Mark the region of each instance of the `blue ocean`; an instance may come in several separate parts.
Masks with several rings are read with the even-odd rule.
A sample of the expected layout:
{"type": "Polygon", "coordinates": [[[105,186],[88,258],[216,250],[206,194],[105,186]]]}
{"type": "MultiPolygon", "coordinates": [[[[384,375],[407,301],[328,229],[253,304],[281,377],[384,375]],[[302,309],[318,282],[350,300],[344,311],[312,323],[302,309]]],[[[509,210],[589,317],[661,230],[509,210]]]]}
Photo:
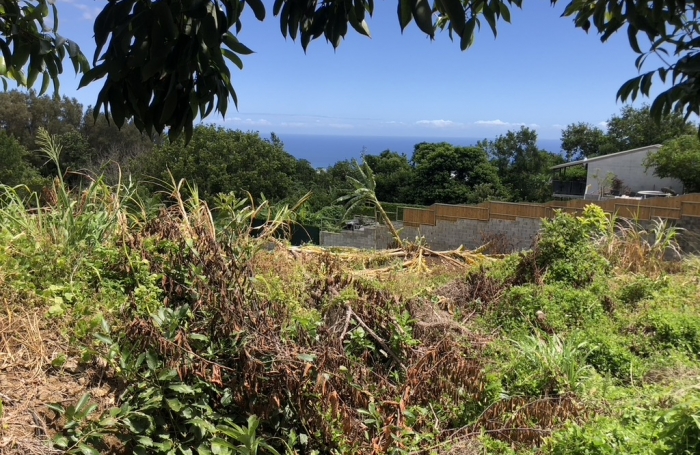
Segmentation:
{"type": "MultiPolygon", "coordinates": [[[[387,149],[396,152],[406,154],[409,158],[413,155],[414,145],[421,142],[447,142],[459,146],[468,146],[476,144],[481,138],[413,137],[363,136],[317,135],[286,134],[279,133],[278,135],[284,143],[286,151],[298,159],[308,160],[314,168],[331,166],[339,161],[355,158],[359,159],[364,148],[367,154],[378,154],[387,149]]],[[[560,140],[544,140],[538,141],[540,148],[558,154],[560,150],[560,140]]]]}

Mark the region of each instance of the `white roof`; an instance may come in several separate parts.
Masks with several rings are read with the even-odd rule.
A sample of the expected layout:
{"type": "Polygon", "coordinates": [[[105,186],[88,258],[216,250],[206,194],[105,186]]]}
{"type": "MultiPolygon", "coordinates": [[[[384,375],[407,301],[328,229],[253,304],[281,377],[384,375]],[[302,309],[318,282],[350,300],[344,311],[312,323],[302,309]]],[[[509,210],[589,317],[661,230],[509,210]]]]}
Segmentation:
{"type": "Polygon", "coordinates": [[[549,169],[553,170],[577,165],[584,164],[595,161],[605,159],[622,155],[627,154],[640,152],[652,149],[657,150],[661,148],[662,146],[658,144],[642,147],[628,150],[610,154],[598,156],[590,158],[585,158],[582,160],[573,161],[554,166],[549,169]]]}

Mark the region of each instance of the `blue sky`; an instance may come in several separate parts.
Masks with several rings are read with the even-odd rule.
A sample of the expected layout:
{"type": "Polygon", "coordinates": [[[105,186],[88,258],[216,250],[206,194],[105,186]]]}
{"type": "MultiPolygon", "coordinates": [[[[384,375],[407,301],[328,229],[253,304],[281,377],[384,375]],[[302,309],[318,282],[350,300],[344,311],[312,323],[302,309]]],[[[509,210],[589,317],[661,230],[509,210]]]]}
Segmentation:
{"type": "MultiPolygon", "coordinates": [[[[479,32],[474,47],[464,53],[445,33],[438,33],[432,42],[413,23],[401,34],[396,15],[396,0],[376,0],[374,17],[368,20],[372,35],[371,39],[359,35],[350,28],[346,39],[336,51],[322,38],[311,43],[305,55],[299,43],[281,37],[278,19],[271,15],[272,1],[265,0],[268,16],[263,23],[257,22],[248,8],[244,13],[240,40],[257,53],[244,58],[244,70],[232,67],[233,82],[239,98],[239,111],[231,105],[225,119],[213,114],[204,121],[234,128],[282,133],[430,137],[492,137],[523,125],[537,129],[540,139],[558,139],[563,126],[578,121],[600,124],[619,111],[621,104],[614,98],[620,85],[637,74],[634,62],[636,56],[629,47],[624,30],[603,45],[595,33],[587,34],[573,26],[571,19],[560,17],[566,3],[551,7],[548,1],[525,2],[523,10],[512,9],[512,24],[500,22],[497,39],[487,27],[479,32]]],[[[77,42],[90,59],[94,50],[92,24],[104,0],[57,0],[61,22],[59,32],[77,42]]],[[[93,104],[100,87],[99,82],[77,91],[78,81],[68,63],[62,79],[62,94],[76,98],[86,106],[93,104]]]]}

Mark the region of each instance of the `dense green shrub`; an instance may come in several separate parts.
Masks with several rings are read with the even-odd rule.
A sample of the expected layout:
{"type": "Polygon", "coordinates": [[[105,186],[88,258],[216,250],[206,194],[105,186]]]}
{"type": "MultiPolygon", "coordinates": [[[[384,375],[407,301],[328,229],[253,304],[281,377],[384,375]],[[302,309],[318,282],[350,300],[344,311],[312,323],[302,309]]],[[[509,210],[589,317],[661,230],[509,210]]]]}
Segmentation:
{"type": "Polygon", "coordinates": [[[519,268],[520,281],[529,282],[561,283],[579,287],[585,286],[591,283],[596,276],[607,274],[610,269],[610,264],[604,257],[600,255],[593,240],[602,235],[608,223],[606,216],[598,206],[588,206],[581,217],[576,217],[563,212],[558,212],[552,220],[544,220],[539,239],[534,250],[523,258],[519,268]]]}
{"type": "Polygon", "coordinates": [[[559,284],[541,286],[529,285],[514,287],[506,292],[492,315],[492,321],[494,325],[509,329],[520,327],[535,326],[547,331],[564,332],[573,328],[586,326],[589,322],[597,320],[604,312],[603,306],[598,295],[587,289],[578,289],[559,284]]]}
{"type": "Polygon", "coordinates": [[[543,452],[553,455],[646,455],[654,453],[655,444],[653,443],[654,429],[648,418],[642,426],[639,422],[628,422],[624,419],[618,419],[607,417],[601,417],[588,424],[582,426],[570,422],[563,430],[556,432],[548,442],[543,452]]]}
{"type": "Polygon", "coordinates": [[[700,453],[700,395],[696,388],[691,394],[682,401],[670,409],[661,413],[657,421],[661,426],[661,430],[659,436],[662,442],[662,447],[657,450],[657,455],[665,455],[696,454],[700,453]]]}
{"type": "Polygon", "coordinates": [[[618,291],[616,295],[617,299],[622,303],[626,305],[633,305],[638,303],[651,297],[655,291],[659,290],[667,286],[667,283],[663,280],[654,280],[644,276],[634,277],[633,280],[623,285],[618,291]]]}
{"type": "Polygon", "coordinates": [[[660,349],[669,350],[679,350],[688,352],[694,355],[700,355],[700,316],[692,311],[678,311],[662,308],[653,308],[640,316],[631,330],[639,336],[640,343],[636,346],[643,354],[652,354],[660,349]]]}
{"type": "Polygon", "coordinates": [[[587,344],[591,348],[586,361],[602,375],[608,374],[617,379],[625,381],[637,376],[641,367],[641,362],[629,349],[630,340],[616,333],[615,328],[610,324],[597,324],[572,334],[572,339],[578,342],[587,344]]]}
{"type": "Polygon", "coordinates": [[[510,353],[510,358],[501,371],[504,389],[511,395],[542,396],[563,395],[580,391],[585,381],[592,374],[592,368],[585,362],[591,348],[585,344],[563,339],[556,335],[550,335],[539,333],[512,340],[513,348],[510,353]]]}

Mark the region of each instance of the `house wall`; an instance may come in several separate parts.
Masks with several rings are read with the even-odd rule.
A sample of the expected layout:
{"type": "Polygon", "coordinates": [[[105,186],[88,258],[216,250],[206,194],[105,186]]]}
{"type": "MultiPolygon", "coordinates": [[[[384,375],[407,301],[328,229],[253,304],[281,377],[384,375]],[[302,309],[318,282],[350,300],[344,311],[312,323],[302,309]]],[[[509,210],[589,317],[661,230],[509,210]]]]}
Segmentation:
{"type": "Polygon", "coordinates": [[[682,184],[679,180],[668,178],[663,179],[653,175],[653,168],[646,171],[643,163],[648,154],[658,150],[659,146],[650,146],[635,152],[596,159],[588,163],[587,187],[588,185],[587,195],[596,197],[600,194],[599,181],[596,177],[596,172],[601,182],[609,172],[613,173],[633,192],[645,190],[659,190],[663,187],[671,188],[679,194],[684,190],[682,184]]]}

